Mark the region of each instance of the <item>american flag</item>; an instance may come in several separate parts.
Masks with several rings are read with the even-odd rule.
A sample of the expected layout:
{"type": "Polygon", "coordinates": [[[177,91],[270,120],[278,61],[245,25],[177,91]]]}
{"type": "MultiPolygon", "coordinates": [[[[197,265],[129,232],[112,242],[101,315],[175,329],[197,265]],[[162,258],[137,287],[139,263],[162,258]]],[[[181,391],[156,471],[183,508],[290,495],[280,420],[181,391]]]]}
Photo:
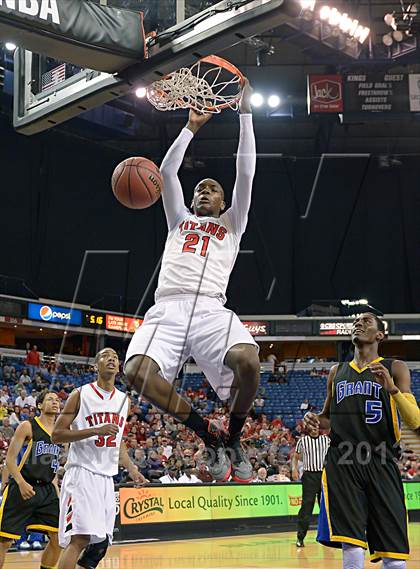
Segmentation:
{"type": "Polygon", "coordinates": [[[56,85],[65,80],[66,76],[66,64],[64,63],[60,65],[43,74],[41,78],[41,91],[44,91],[55,85],[56,85]]]}

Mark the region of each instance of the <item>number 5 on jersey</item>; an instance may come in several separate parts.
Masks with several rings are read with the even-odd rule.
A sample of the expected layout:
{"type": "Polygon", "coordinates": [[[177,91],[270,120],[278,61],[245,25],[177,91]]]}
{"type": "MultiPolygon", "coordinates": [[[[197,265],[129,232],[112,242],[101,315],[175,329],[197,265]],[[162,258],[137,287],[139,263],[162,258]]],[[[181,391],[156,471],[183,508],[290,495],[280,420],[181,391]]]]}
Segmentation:
{"type": "MultiPolygon", "coordinates": [[[[197,247],[200,248],[199,244],[200,240],[200,235],[196,233],[188,233],[185,237],[185,242],[183,247],[182,252],[191,253],[196,253],[197,247]]],[[[201,239],[202,243],[201,247],[200,256],[205,257],[206,255],[210,239],[210,236],[202,236],[201,239]]]]}
{"type": "Polygon", "coordinates": [[[379,422],[382,418],[382,402],[375,400],[367,400],[365,405],[366,421],[367,424],[375,424],[379,422]]]}

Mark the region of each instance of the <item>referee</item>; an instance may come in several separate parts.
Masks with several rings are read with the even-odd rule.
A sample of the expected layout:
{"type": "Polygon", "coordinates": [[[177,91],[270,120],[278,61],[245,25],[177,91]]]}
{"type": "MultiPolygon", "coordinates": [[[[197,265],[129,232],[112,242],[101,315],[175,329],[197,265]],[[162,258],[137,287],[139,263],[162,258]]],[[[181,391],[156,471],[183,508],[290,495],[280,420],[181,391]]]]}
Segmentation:
{"type": "Polygon", "coordinates": [[[298,516],[298,526],[296,546],[299,548],[304,547],[304,539],[307,534],[316,496],[319,504],[321,493],[321,479],[325,456],[328,450],[330,443],[330,438],[326,435],[320,435],[318,431],[300,438],[297,443],[295,452],[292,458],[292,474],[293,480],[299,480],[298,465],[298,461],[303,460],[302,491],[302,504],[298,516]]]}

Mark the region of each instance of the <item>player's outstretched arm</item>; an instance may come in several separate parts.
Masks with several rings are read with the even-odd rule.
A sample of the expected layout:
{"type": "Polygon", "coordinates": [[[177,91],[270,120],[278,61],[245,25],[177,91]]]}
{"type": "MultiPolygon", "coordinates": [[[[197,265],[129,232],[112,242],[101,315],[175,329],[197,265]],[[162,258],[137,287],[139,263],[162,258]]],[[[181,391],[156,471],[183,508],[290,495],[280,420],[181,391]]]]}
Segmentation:
{"type": "Polygon", "coordinates": [[[232,196],[232,204],[228,212],[237,233],[242,234],[246,227],[251,200],[252,189],[256,166],[256,146],[252,120],[251,98],[252,90],[247,78],[245,81],[239,106],[240,116],[240,134],[237,154],[236,171],[236,178],[232,196]]]}
{"type": "Polygon", "coordinates": [[[72,393],[68,399],[62,412],[56,422],[51,437],[52,443],[69,443],[83,440],[95,436],[117,435],[119,430],[118,425],[106,424],[101,426],[78,430],[71,429],[71,425],[76,417],[78,413],[80,405],[80,393],[76,388],[72,393]]]}
{"type": "Polygon", "coordinates": [[[33,488],[23,477],[17,464],[17,458],[26,441],[32,440],[32,428],[29,421],[24,421],[18,426],[12,439],[6,457],[6,466],[10,474],[14,479],[18,486],[23,499],[26,500],[35,496],[35,492],[33,488]]]}
{"type": "Polygon", "coordinates": [[[186,208],[181,184],[177,174],[180,168],[187,148],[194,135],[209,119],[212,115],[201,115],[191,110],[189,116],[189,120],[186,126],[181,132],[168,151],[160,167],[160,170],[163,178],[164,188],[162,195],[163,204],[169,231],[177,226],[184,216],[186,208]]]}

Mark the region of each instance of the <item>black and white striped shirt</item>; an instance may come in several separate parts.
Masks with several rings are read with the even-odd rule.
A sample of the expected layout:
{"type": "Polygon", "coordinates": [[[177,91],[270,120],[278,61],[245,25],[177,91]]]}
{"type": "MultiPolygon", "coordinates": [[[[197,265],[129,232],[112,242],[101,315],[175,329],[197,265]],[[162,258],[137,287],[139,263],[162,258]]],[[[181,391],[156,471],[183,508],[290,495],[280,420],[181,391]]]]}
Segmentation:
{"type": "Polygon", "coordinates": [[[296,453],[301,454],[303,458],[303,467],[304,471],[309,471],[313,472],[318,471],[322,471],[326,453],[330,445],[330,438],[326,435],[321,435],[316,438],[306,435],[299,439],[296,446],[296,453]]]}

